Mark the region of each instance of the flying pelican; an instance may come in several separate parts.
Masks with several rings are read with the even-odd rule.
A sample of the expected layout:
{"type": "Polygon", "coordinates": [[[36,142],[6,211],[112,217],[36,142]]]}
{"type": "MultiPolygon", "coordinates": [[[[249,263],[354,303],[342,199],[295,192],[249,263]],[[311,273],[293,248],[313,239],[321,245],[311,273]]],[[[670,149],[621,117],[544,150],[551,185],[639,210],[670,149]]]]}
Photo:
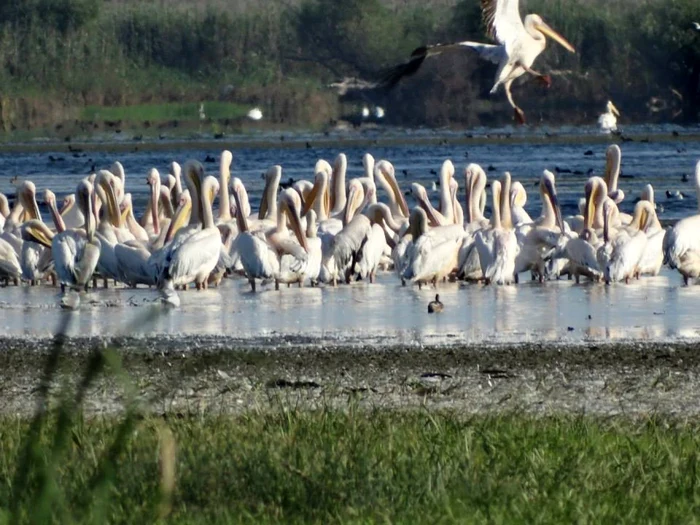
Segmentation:
{"type": "Polygon", "coordinates": [[[619,111],[615,106],[612,101],[608,101],[606,105],[606,112],[600,115],[598,119],[598,123],[601,131],[604,133],[610,133],[617,130],[617,119],[620,115],[619,111]]]}
{"type": "Polygon", "coordinates": [[[513,81],[527,72],[539,78],[548,88],[551,84],[551,78],[532,69],[533,63],[546,47],[546,36],[551,37],[571,53],[576,52],[572,45],[543,21],[539,15],[531,14],[521,20],[519,10],[519,0],[481,0],[482,15],[489,36],[497,41],[499,45],[493,45],[467,41],[449,44],[440,44],[424,46],[414,50],[409,61],[389,70],[379,85],[390,88],[397,84],[401,78],[415,73],[427,57],[438,55],[447,51],[459,49],[473,49],[482,58],[498,65],[495,81],[490,93],[496,93],[499,87],[503,84],[508,101],[514,110],[516,119],[521,125],[525,123],[525,114],[514,102],[511,91],[513,81]]]}
{"type": "Polygon", "coordinates": [[[697,279],[700,275],[700,237],[697,233],[700,229],[700,161],[698,161],[695,170],[695,182],[698,199],[698,214],[679,220],[666,234],[663,241],[664,261],[673,269],[677,269],[683,277],[684,283],[688,284],[690,279],[697,279]]]}

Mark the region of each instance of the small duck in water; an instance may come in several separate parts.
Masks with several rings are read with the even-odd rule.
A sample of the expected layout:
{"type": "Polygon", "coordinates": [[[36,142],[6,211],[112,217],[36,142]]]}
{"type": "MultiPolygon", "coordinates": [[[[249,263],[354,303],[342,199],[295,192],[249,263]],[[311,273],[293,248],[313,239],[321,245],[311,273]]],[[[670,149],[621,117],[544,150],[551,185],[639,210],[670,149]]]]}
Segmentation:
{"type": "Polygon", "coordinates": [[[436,294],[435,299],[435,300],[430,302],[428,306],[428,313],[438,313],[443,311],[444,307],[443,303],[441,301],[440,303],[439,294],[436,294]]]}

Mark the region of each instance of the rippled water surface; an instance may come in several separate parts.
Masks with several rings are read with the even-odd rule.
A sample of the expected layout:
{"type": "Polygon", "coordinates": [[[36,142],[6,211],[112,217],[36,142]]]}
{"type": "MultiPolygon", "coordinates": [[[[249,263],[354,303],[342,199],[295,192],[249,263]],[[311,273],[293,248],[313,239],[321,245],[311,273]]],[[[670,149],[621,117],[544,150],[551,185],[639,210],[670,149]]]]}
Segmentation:
{"type": "MultiPolygon", "coordinates": [[[[700,336],[700,287],[681,287],[679,275],[664,269],[662,275],[626,285],[602,286],[561,281],[542,284],[526,282],[510,287],[446,284],[438,289],[446,308],[441,315],[427,315],[426,308],[435,290],[402,288],[393,274],[381,275],[377,285],[358,283],[351,286],[272,290],[252,295],[244,281],[229,279],[217,290],[181,292],[182,306],[178,309],[165,309],[159,304],[155,291],[123,289],[96,290],[85,297],[80,311],[73,313],[72,333],[83,335],[177,333],[218,334],[245,337],[269,336],[279,343],[279,333],[358,342],[414,342],[435,343],[465,341],[580,340],[694,338],[700,336]]],[[[204,159],[226,147],[234,151],[233,175],[244,179],[254,208],[258,207],[262,186],[261,174],[272,164],[283,165],[283,179],[311,178],[314,162],[319,158],[333,159],[341,150],[349,156],[349,177],[362,175],[361,157],[366,151],[394,162],[400,183],[408,190],[410,182],[420,182],[430,188],[442,161],[450,157],[459,168],[458,181],[463,182],[463,167],[471,161],[482,164],[492,178],[507,170],[528,189],[529,197],[526,209],[535,217],[541,208],[535,185],[543,169],[558,170],[557,183],[565,215],[574,213],[589,173],[602,174],[606,144],[585,134],[554,143],[529,143],[517,134],[506,140],[450,145],[449,140],[436,144],[402,144],[339,145],[335,147],[279,147],[232,140],[214,145],[148,151],[143,146],[132,152],[89,151],[71,154],[62,144],[52,153],[0,153],[0,191],[13,194],[12,177],[32,179],[40,190],[48,186],[60,196],[73,191],[78,181],[94,166],[106,169],[115,159],[123,162],[127,173],[127,189],[134,194],[137,209],[144,208],[147,192],[145,173],[153,166],[165,173],[171,160],[204,159]]],[[[646,142],[638,141],[623,143],[623,177],[619,182],[627,197],[621,208],[629,213],[643,185],[650,182],[656,188],[661,220],[674,220],[695,212],[697,205],[692,179],[693,168],[700,155],[700,141],[681,136],[646,142]],[[666,198],[665,191],[682,191],[684,200],[666,198]],[[682,182],[683,173],[689,175],[692,182],[682,182]]],[[[0,332],[10,335],[49,335],[59,323],[58,290],[50,288],[9,287],[0,289],[0,332]]],[[[205,163],[208,171],[216,173],[217,163],[205,163]]]]}

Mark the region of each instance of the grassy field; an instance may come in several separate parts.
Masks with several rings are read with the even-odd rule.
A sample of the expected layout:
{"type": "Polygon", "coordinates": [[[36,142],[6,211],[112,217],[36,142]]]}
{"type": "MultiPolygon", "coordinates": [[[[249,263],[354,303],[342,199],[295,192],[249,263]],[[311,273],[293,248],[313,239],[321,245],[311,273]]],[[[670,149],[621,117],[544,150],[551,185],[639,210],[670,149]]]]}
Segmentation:
{"type": "MultiPolygon", "coordinates": [[[[199,103],[165,103],[163,104],[142,104],[138,105],[105,107],[101,106],[88,106],[83,111],[81,117],[86,120],[96,121],[105,120],[121,120],[134,122],[151,121],[161,121],[181,119],[188,121],[199,120],[199,103]]],[[[228,118],[233,119],[244,117],[251,107],[238,104],[214,101],[204,101],[203,106],[205,118],[222,119],[228,118]]]]}
{"type": "Polygon", "coordinates": [[[700,509],[697,436],[700,424],[659,419],[606,421],[586,417],[462,416],[448,412],[358,411],[351,406],[346,410],[296,411],[290,407],[251,412],[242,417],[182,417],[78,420],[68,426],[65,414],[31,426],[27,421],[4,417],[0,425],[0,523],[15,518],[45,523],[50,516],[62,522],[149,523],[168,516],[168,523],[279,522],[346,523],[387,522],[417,523],[512,522],[566,523],[579,522],[636,522],[675,523],[692,521],[700,509]],[[30,448],[26,439],[34,433],[38,438],[30,448]]]}

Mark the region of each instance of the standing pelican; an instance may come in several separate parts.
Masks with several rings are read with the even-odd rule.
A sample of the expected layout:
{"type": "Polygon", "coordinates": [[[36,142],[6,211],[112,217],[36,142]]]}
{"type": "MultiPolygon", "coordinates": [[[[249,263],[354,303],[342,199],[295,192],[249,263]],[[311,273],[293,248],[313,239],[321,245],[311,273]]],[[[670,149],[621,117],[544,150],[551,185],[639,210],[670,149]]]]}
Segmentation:
{"type": "Polygon", "coordinates": [[[186,176],[194,182],[193,188],[197,194],[192,195],[193,211],[196,207],[197,199],[200,203],[202,228],[174,240],[167,253],[159,279],[159,287],[163,293],[165,301],[174,305],[179,305],[179,299],[174,291],[176,286],[186,285],[194,281],[198,290],[207,287],[207,278],[218,263],[222,245],[221,235],[214,223],[212,207],[212,202],[219,189],[219,182],[214,177],[205,177],[203,166],[199,162],[192,160],[186,163],[184,169],[186,176]]]}
{"type": "Polygon", "coordinates": [[[619,111],[615,106],[612,101],[608,101],[606,105],[606,112],[600,115],[598,119],[598,122],[601,132],[606,133],[610,133],[617,130],[617,119],[620,115],[619,111]]]}
{"type": "Polygon", "coordinates": [[[698,214],[680,220],[666,233],[663,242],[664,261],[673,269],[677,269],[683,277],[684,283],[688,284],[690,279],[697,279],[700,275],[700,237],[698,233],[700,229],[700,161],[698,161],[695,170],[695,182],[698,199],[698,214]]]}
{"type": "Polygon", "coordinates": [[[467,41],[449,44],[440,44],[424,46],[414,50],[409,61],[393,68],[387,72],[380,85],[390,88],[397,84],[401,78],[415,73],[427,57],[434,56],[450,50],[469,48],[477,52],[481,58],[498,64],[495,81],[490,93],[496,93],[499,87],[503,84],[508,101],[514,110],[516,120],[522,124],[526,121],[524,113],[514,102],[511,91],[513,81],[527,72],[537,77],[549,87],[551,83],[551,78],[533,70],[532,66],[535,60],[546,48],[546,36],[551,37],[571,53],[576,52],[572,45],[543,21],[539,15],[531,14],[521,20],[519,10],[519,0],[481,0],[482,14],[489,36],[497,41],[499,45],[493,45],[467,41]]]}
{"type": "MultiPolygon", "coordinates": [[[[76,199],[81,212],[84,218],[84,231],[80,229],[68,229],[54,236],[51,243],[57,277],[63,291],[67,287],[77,290],[86,289],[98,262],[101,248],[100,240],[96,238],[96,221],[94,212],[95,200],[96,200],[93,186],[89,181],[84,180],[79,183],[76,192],[76,199]]],[[[79,303],[68,301],[65,296],[61,305],[72,307],[77,307],[79,303]]]]}

